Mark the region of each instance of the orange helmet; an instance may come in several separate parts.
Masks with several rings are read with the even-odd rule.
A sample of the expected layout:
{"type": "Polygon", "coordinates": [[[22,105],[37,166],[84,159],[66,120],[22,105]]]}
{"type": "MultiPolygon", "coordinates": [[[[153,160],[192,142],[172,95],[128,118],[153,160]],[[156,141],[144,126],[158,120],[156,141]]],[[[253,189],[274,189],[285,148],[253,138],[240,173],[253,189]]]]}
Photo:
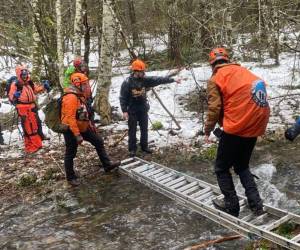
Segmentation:
{"type": "Polygon", "coordinates": [[[227,50],[224,48],[214,48],[209,54],[209,62],[211,65],[215,63],[216,61],[220,60],[224,60],[229,61],[229,56],[227,50]]]}
{"type": "Polygon", "coordinates": [[[80,87],[81,85],[89,83],[88,82],[88,78],[85,74],[81,73],[73,73],[71,76],[71,81],[72,85],[77,86],[75,87],[80,87]]]}
{"type": "Polygon", "coordinates": [[[131,69],[134,71],[145,71],[146,67],[146,64],[141,60],[139,59],[137,59],[133,61],[131,65],[131,69]]]}

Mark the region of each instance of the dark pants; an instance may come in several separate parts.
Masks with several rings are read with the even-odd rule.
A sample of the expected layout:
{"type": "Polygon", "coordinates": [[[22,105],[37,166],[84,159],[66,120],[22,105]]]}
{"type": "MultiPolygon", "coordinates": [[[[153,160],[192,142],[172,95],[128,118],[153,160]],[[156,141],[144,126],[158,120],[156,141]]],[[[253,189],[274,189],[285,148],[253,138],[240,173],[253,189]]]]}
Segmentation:
{"type": "Polygon", "coordinates": [[[148,112],[145,110],[138,110],[134,111],[129,111],[128,128],[129,128],[128,135],[129,139],[128,150],[131,151],[136,151],[137,149],[136,143],[136,139],[137,123],[139,123],[141,136],[140,134],[140,144],[142,149],[147,149],[148,147],[148,112]]]}
{"type": "Polygon", "coordinates": [[[251,156],[253,150],[256,143],[257,138],[247,138],[229,134],[223,132],[220,139],[218,148],[217,153],[215,168],[215,172],[217,177],[218,184],[224,197],[225,203],[226,208],[234,213],[238,213],[240,209],[239,204],[238,198],[236,193],[233,181],[232,176],[229,170],[233,166],[235,173],[239,175],[241,183],[245,189],[245,191],[250,209],[253,210],[262,208],[262,201],[258,192],[256,183],[252,174],[249,169],[249,163],[251,156]]]}
{"type": "MultiPolygon", "coordinates": [[[[66,147],[64,163],[65,167],[66,177],[67,180],[71,180],[76,178],[75,172],[73,167],[74,163],[73,161],[76,155],[78,145],[75,137],[73,133],[69,130],[67,132],[63,134],[64,136],[66,147]]],[[[110,164],[110,160],[107,154],[105,149],[103,140],[101,136],[95,133],[90,130],[85,131],[87,132],[82,132],[81,135],[83,139],[89,142],[94,146],[96,150],[103,167],[107,166],[110,164]]]]}
{"type": "Polygon", "coordinates": [[[37,132],[39,136],[43,139],[45,136],[42,129],[42,123],[39,117],[38,112],[38,108],[36,107],[31,110],[35,113],[37,122],[38,128],[37,132]]]}
{"type": "Polygon", "coordinates": [[[0,125],[0,144],[4,144],[4,138],[3,137],[1,123],[0,125]]]}

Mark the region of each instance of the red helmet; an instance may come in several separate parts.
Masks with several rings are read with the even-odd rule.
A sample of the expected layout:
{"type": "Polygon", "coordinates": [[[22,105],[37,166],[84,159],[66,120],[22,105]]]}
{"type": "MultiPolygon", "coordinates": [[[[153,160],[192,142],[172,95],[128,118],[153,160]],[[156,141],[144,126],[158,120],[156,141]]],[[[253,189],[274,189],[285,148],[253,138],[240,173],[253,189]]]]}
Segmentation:
{"type": "Polygon", "coordinates": [[[224,60],[229,61],[229,56],[227,50],[224,48],[214,48],[209,54],[209,62],[211,65],[215,63],[216,61],[220,60],[224,60]]]}
{"type": "Polygon", "coordinates": [[[73,61],[73,66],[76,68],[80,67],[80,65],[81,65],[83,61],[81,57],[76,57],[73,61]]]}
{"type": "Polygon", "coordinates": [[[145,71],[146,67],[146,64],[141,60],[139,59],[137,59],[133,61],[131,65],[131,69],[134,71],[145,71]]]}

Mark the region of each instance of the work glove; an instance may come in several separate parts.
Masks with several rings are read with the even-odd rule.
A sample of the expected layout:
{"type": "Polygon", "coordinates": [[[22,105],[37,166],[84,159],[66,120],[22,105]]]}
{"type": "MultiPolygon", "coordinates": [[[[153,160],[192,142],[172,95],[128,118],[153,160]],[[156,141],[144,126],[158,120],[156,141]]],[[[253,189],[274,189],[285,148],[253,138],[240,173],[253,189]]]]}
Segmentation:
{"type": "Polygon", "coordinates": [[[50,89],[50,84],[49,80],[42,80],[41,83],[42,83],[44,87],[48,94],[50,92],[51,88],[50,89]]]}
{"type": "Polygon", "coordinates": [[[83,141],[83,137],[81,135],[77,135],[76,138],[77,144],[80,145],[81,145],[83,141]]]}
{"type": "Polygon", "coordinates": [[[16,91],[14,94],[15,99],[16,98],[19,98],[21,95],[21,91],[16,91]]]}

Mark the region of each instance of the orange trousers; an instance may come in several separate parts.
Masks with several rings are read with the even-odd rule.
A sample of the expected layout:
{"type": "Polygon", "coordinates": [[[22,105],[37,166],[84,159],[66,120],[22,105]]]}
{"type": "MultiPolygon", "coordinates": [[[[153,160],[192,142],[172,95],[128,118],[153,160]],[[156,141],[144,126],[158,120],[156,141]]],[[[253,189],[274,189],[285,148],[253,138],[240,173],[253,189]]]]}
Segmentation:
{"type": "Polygon", "coordinates": [[[33,153],[39,150],[42,146],[42,140],[39,134],[38,133],[38,124],[37,120],[36,113],[31,110],[35,107],[33,104],[18,104],[17,107],[18,114],[21,119],[21,123],[24,135],[24,139],[25,151],[28,153],[33,153]]]}

